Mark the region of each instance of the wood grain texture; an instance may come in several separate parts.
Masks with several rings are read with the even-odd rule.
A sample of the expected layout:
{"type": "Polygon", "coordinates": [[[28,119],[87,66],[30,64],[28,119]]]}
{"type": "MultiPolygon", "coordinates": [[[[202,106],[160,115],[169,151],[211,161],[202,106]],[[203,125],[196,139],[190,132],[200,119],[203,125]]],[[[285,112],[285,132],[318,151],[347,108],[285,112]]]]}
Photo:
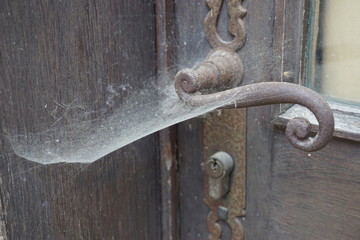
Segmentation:
{"type": "Polygon", "coordinates": [[[201,119],[193,119],[180,124],[178,127],[178,137],[179,141],[178,145],[179,177],[180,203],[180,213],[179,217],[180,229],[180,236],[182,240],[191,239],[204,239],[208,236],[207,223],[208,208],[204,202],[203,174],[201,168],[201,161],[203,157],[202,151],[203,129],[203,124],[201,119]]]}
{"type": "MultiPolygon", "coordinates": [[[[247,217],[245,223],[246,239],[359,239],[359,181],[359,145],[354,142],[336,139],[325,149],[316,153],[307,153],[296,150],[287,142],[283,131],[276,131],[268,122],[281,110],[276,106],[248,109],[248,143],[247,202],[247,217]]],[[[280,81],[300,82],[302,69],[301,60],[304,49],[302,37],[306,23],[304,16],[304,10],[307,5],[306,1],[281,1],[274,2],[276,20],[274,27],[273,59],[275,59],[272,74],[272,81],[280,81]]],[[[262,68],[258,73],[267,73],[262,68]]]]}
{"type": "Polygon", "coordinates": [[[274,138],[271,193],[271,205],[269,227],[270,231],[268,239],[297,239],[301,240],[340,239],[359,240],[360,231],[360,143],[335,139],[321,151],[314,153],[306,153],[292,148],[281,131],[275,133],[274,138]]]}
{"type": "MultiPolygon", "coordinates": [[[[260,3],[256,1],[248,2],[250,10],[247,17],[252,20],[248,24],[249,31],[244,55],[253,58],[259,58],[256,62],[257,68],[251,68],[244,74],[257,82],[270,81],[298,82],[301,75],[301,59],[303,47],[303,43],[302,39],[304,18],[304,1],[292,1],[277,0],[260,3]],[[245,51],[249,48],[249,54],[245,51]]],[[[270,123],[274,116],[280,112],[283,106],[275,105],[269,106],[250,108],[247,111],[247,179],[247,214],[245,223],[245,233],[247,239],[268,239],[270,208],[270,200],[272,175],[271,174],[273,154],[273,127],[270,123]]]]}
{"type": "MultiPolygon", "coordinates": [[[[161,197],[161,219],[162,221],[161,236],[163,240],[179,240],[179,199],[178,178],[177,174],[178,168],[176,141],[177,135],[177,126],[173,126],[168,128],[164,129],[159,132],[160,156],[161,197]]],[[[172,73],[175,60],[175,28],[175,19],[174,2],[165,0],[156,0],[156,33],[157,67],[158,83],[160,87],[169,86],[173,81],[171,77],[175,73],[172,73]]]]}
{"type": "MultiPolygon", "coordinates": [[[[246,212],[245,221],[243,221],[245,232],[245,239],[267,239],[268,222],[269,212],[269,200],[271,176],[271,138],[272,134],[271,121],[273,111],[271,106],[265,106],[261,107],[247,108],[247,134],[246,151],[247,155],[246,192],[246,212]]],[[[268,81],[277,81],[277,78],[273,79],[274,64],[277,58],[281,58],[278,52],[274,53],[274,45],[277,44],[274,39],[275,25],[274,26],[276,7],[275,1],[259,1],[245,1],[244,4],[249,13],[245,18],[248,30],[247,41],[241,53],[244,57],[245,75],[245,84],[268,81]]]]}
{"type": "MultiPolygon", "coordinates": [[[[207,219],[208,209],[203,201],[204,197],[203,188],[203,175],[200,165],[204,156],[202,152],[203,132],[203,124],[201,118],[190,120],[178,125],[178,155],[179,169],[180,213],[179,218],[181,240],[196,239],[205,239],[208,234],[206,219],[207,219]]],[[[203,22],[208,11],[205,1],[201,0],[184,0],[175,2],[175,6],[176,54],[175,64],[179,70],[185,67],[193,67],[195,63],[203,60],[206,56],[210,49],[204,31],[203,22]]]]}
{"type": "MultiPolygon", "coordinates": [[[[303,46],[304,24],[305,0],[300,0],[298,1],[289,2],[287,1],[283,1],[283,18],[279,18],[283,21],[283,38],[281,42],[282,48],[282,78],[284,82],[298,83],[302,73],[301,70],[302,66],[303,46]]],[[[278,26],[276,24],[276,29],[278,26]]]]}
{"type": "MultiPolygon", "coordinates": [[[[96,119],[102,113],[111,114],[114,106],[106,108],[107,87],[129,84],[135,89],[143,87],[148,77],[156,74],[155,28],[154,7],[152,2],[134,1],[114,1],[78,0],[74,1],[36,0],[23,1],[13,0],[0,1],[0,107],[1,111],[0,156],[1,235],[6,239],[160,239],[160,209],[157,136],[153,135],[138,141],[91,164],[64,164],[42,165],[30,162],[15,155],[7,138],[8,130],[23,134],[41,131],[52,126],[56,120],[47,110],[56,108],[59,103],[74,103],[86,107],[71,108],[68,117],[77,121],[96,119]],[[93,115],[82,115],[82,109],[88,107],[93,111],[93,115]],[[124,74],[130,78],[123,78],[124,74]]],[[[65,126],[74,122],[63,119],[60,123],[65,126]]],[[[126,96],[126,92],[119,95],[119,102],[126,96]]]]}

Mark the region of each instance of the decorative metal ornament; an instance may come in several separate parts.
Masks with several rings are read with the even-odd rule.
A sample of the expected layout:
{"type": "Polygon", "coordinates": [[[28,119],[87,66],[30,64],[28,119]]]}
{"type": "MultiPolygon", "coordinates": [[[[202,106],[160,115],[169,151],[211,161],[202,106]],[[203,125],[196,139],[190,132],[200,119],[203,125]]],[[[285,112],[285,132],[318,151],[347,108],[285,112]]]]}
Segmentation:
{"type": "Polygon", "coordinates": [[[231,42],[227,42],[221,39],[216,30],[217,23],[223,0],[207,0],[206,2],[210,9],[210,11],[207,16],[204,23],[205,27],[205,32],[207,37],[210,44],[213,49],[220,48],[229,48],[235,51],[239,50],[243,46],[245,42],[246,36],[245,25],[242,19],[244,18],[247,13],[246,9],[243,8],[241,4],[242,1],[236,0],[228,0],[228,5],[227,7],[230,18],[228,27],[229,31],[234,37],[231,42]]]}

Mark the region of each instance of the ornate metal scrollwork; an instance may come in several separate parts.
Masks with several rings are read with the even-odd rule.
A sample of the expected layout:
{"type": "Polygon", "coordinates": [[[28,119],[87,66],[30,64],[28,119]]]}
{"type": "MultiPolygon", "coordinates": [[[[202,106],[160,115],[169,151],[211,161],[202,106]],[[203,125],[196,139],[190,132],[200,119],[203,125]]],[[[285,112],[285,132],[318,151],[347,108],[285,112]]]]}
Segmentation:
{"type": "MultiPolygon", "coordinates": [[[[202,63],[194,69],[182,69],[175,77],[175,89],[180,98],[189,105],[193,107],[220,102],[222,107],[233,108],[242,108],[262,105],[287,103],[303,105],[313,112],[319,123],[319,129],[315,136],[310,135],[310,123],[305,118],[295,118],[289,121],[286,127],[286,135],[290,143],[296,148],[305,151],[317,151],[324,147],[331,139],[334,129],[334,119],[332,111],[326,101],[317,93],[309,89],[295,84],[280,82],[266,82],[237,87],[243,78],[244,70],[242,62],[236,51],[245,44],[246,35],[244,23],[242,19],[248,12],[241,6],[242,0],[228,0],[228,10],[230,17],[228,30],[235,37],[229,43],[221,39],[216,30],[217,21],[223,0],[207,0],[210,11],[205,20],[205,31],[209,42],[213,49],[202,63]]],[[[208,216],[209,239],[216,240],[221,236],[221,227],[216,221],[224,220],[232,227],[232,240],[238,240],[243,239],[243,228],[238,217],[244,216],[244,211],[237,211],[229,216],[217,212],[220,206],[218,201],[205,199],[211,210],[208,216]]]]}
{"type": "Polygon", "coordinates": [[[207,16],[204,23],[205,27],[205,32],[211,47],[215,49],[221,47],[226,47],[236,51],[244,45],[246,37],[245,25],[242,19],[247,13],[246,9],[243,8],[241,4],[242,1],[236,0],[228,0],[228,7],[227,7],[230,17],[229,24],[228,28],[230,33],[234,36],[233,40],[231,42],[227,42],[221,39],[217,32],[216,28],[220,10],[222,5],[223,0],[206,0],[207,3],[210,9],[210,11],[207,16]]]}

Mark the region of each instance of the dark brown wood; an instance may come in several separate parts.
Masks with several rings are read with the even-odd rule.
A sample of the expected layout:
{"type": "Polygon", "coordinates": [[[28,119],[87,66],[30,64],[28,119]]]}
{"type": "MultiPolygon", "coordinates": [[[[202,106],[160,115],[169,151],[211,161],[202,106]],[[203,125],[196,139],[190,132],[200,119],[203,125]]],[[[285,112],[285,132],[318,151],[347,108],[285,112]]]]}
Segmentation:
{"type": "MultiPolygon", "coordinates": [[[[180,229],[180,235],[182,240],[195,239],[205,239],[208,234],[206,219],[207,219],[208,209],[203,201],[204,197],[203,188],[203,175],[200,165],[203,159],[202,148],[202,140],[203,124],[201,119],[197,118],[178,125],[178,155],[179,167],[180,213],[179,217],[180,229]]],[[[185,67],[193,67],[197,61],[202,61],[206,56],[210,49],[204,32],[203,23],[207,13],[208,9],[205,2],[201,0],[186,0],[175,2],[176,35],[176,65],[179,70],[185,67]]]]}
{"type": "MultiPolygon", "coordinates": [[[[27,1],[13,0],[0,1],[0,93],[1,124],[0,143],[0,185],[1,207],[0,234],[3,239],[146,239],[160,240],[160,191],[158,161],[158,138],[155,134],[142,139],[91,164],[56,164],[43,166],[18,157],[13,151],[7,136],[13,132],[23,134],[41,131],[53,125],[56,119],[48,113],[61,103],[76,103],[89,108],[96,114],[86,118],[81,113],[81,108],[72,108],[68,115],[78,121],[96,119],[104,110],[111,114],[113,107],[106,108],[107,86],[119,87],[123,84],[130,84],[133,89],[141,88],[150,76],[156,76],[156,50],[154,4],[136,0],[114,1],[96,1],[78,0],[74,1],[32,0],[27,1]]],[[[124,93],[119,96],[118,102],[127,95],[124,93]]],[[[72,123],[63,121],[63,125],[72,123]]]]}
{"type": "Polygon", "coordinates": [[[326,239],[332,240],[339,239],[359,239],[360,233],[360,146],[357,142],[335,139],[321,151],[313,153],[305,153],[292,148],[283,135],[282,131],[277,131],[274,136],[271,193],[271,203],[268,239],[297,239],[301,240],[326,239]]]}
{"type": "Polygon", "coordinates": [[[208,208],[204,202],[203,174],[201,168],[201,162],[203,158],[202,149],[203,133],[203,124],[201,119],[194,119],[178,125],[178,137],[179,141],[178,145],[179,159],[178,157],[179,165],[179,176],[180,198],[180,235],[182,240],[191,239],[204,239],[208,236],[207,223],[208,208]]]}
{"type": "Polygon", "coordinates": [[[284,29],[282,36],[284,40],[280,41],[283,48],[282,53],[282,77],[283,81],[287,82],[298,83],[301,78],[301,68],[303,52],[303,37],[305,5],[306,0],[301,0],[292,2],[283,1],[283,17],[280,21],[282,20],[284,29]]]}
{"type": "MultiPolygon", "coordinates": [[[[161,219],[162,221],[161,236],[163,240],[179,240],[179,223],[178,219],[179,214],[179,194],[177,172],[178,168],[176,142],[177,137],[176,126],[172,126],[159,132],[160,155],[161,198],[161,219]]],[[[163,87],[170,85],[173,81],[171,77],[173,75],[174,53],[175,48],[174,1],[158,0],[156,2],[156,38],[157,60],[157,66],[158,84],[163,87]]]]}
{"type": "MultiPolygon", "coordinates": [[[[359,148],[358,143],[336,139],[330,145],[320,152],[310,154],[296,150],[286,140],[282,131],[275,131],[273,126],[268,124],[271,119],[278,114],[280,108],[268,106],[248,109],[247,170],[247,215],[245,223],[246,239],[358,239],[360,222],[359,218],[360,214],[358,205],[359,199],[358,176],[359,168],[358,164],[359,148]]],[[[305,25],[304,11],[308,1],[275,1],[275,13],[276,19],[274,27],[274,48],[273,57],[275,61],[273,67],[273,81],[286,81],[297,82],[301,81],[301,60],[303,56],[304,44],[302,38],[305,25]]],[[[256,74],[263,73],[266,81],[266,70],[260,67],[256,74]]],[[[264,30],[259,26],[250,31],[265,30],[271,26],[264,26],[264,30]]],[[[262,21],[259,13],[256,21],[262,21]]],[[[253,3],[255,9],[261,4],[253,3]]],[[[271,3],[268,7],[271,10],[271,3]]]]}
{"type": "Polygon", "coordinates": [[[162,218],[162,239],[167,240],[167,239],[174,240],[179,239],[179,224],[178,220],[180,212],[179,211],[179,192],[177,174],[178,166],[176,146],[176,139],[177,133],[175,127],[172,127],[159,131],[160,155],[161,193],[161,199],[162,203],[161,208],[162,218]]]}
{"type": "MultiPolygon", "coordinates": [[[[271,161],[271,119],[272,110],[271,106],[247,108],[247,140],[246,144],[247,160],[247,172],[246,193],[247,197],[246,216],[243,222],[245,231],[245,239],[267,239],[267,234],[269,211],[270,177],[271,161]]],[[[247,41],[240,54],[244,60],[245,75],[244,82],[251,83],[276,80],[272,76],[274,68],[273,63],[279,55],[273,53],[273,49],[275,44],[274,35],[275,30],[274,26],[275,16],[275,1],[244,1],[245,8],[249,11],[245,19],[248,31],[247,41]]]]}
{"type": "MultiPolygon", "coordinates": [[[[271,172],[270,197],[268,202],[269,212],[267,239],[358,239],[360,235],[359,229],[360,223],[360,209],[358,204],[360,197],[359,180],[359,144],[351,141],[335,139],[321,151],[313,153],[307,153],[299,151],[291,147],[280,130],[276,130],[270,139],[273,143],[271,149],[272,162],[271,169],[267,172],[271,172]]],[[[303,61],[307,34],[308,15],[304,15],[307,11],[309,1],[284,1],[282,7],[284,15],[283,22],[284,27],[283,54],[283,61],[281,65],[283,72],[292,71],[295,77],[286,79],[283,75],[284,81],[295,81],[304,84],[302,74],[304,66],[300,65],[303,61]]],[[[343,136],[345,132],[341,133],[339,128],[336,134],[343,136]]],[[[341,112],[335,111],[336,115],[341,118],[341,112]]]]}

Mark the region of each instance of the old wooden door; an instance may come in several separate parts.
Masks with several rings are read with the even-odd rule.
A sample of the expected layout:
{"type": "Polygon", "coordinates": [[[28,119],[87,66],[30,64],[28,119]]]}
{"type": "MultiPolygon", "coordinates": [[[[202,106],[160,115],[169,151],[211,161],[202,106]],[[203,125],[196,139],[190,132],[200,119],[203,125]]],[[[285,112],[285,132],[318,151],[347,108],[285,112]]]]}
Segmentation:
{"type": "MultiPolygon", "coordinates": [[[[287,117],[277,118],[282,109],[278,106],[268,106],[217,112],[191,120],[147,137],[112,153],[90,164],[62,163],[43,165],[26,160],[18,150],[17,139],[24,141],[24,136],[37,137],[35,133],[44,132],[44,127],[69,126],[95,119],[105,113],[111,114],[115,107],[106,103],[116,97],[120,103],[127,93],[115,94],[121,89],[131,87],[137,89],[145,88],[147,80],[171,67],[171,71],[191,66],[204,59],[210,49],[203,28],[203,21],[209,10],[203,0],[154,1],[120,0],[103,1],[1,0],[0,5],[0,70],[1,146],[0,187],[1,205],[0,236],[5,239],[206,239],[208,235],[207,224],[208,207],[204,203],[203,174],[200,163],[208,157],[209,129],[219,122],[215,131],[233,132],[222,141],[211,143],[220,149],[233,140],[238,144],[238,151],[230,154],[246,158],[246,215],[241,219],[245,233],[245,239],[360,239],[360,154],[356,134],[346,134],[337,130],[337,137],[324,149],[316,153],[306,153],[294,149],[284,137],[283,120],[287,117]],[[228,115],[235,121],[233,126],[220,124],[228,115]]],[[[244,0],[243,5],[248,11],[245,21],[247,32],[247,42],[239,52],[245,67],[244,84],[266,81],[302,82],[303,60],[310,1],[261,0],[244,0]]],[[[226,8],[223,8],[218,27],[219,33],[228,40],[226,8]]],[[[224,224],[225,240],[231,234],[224,224]]]]}

